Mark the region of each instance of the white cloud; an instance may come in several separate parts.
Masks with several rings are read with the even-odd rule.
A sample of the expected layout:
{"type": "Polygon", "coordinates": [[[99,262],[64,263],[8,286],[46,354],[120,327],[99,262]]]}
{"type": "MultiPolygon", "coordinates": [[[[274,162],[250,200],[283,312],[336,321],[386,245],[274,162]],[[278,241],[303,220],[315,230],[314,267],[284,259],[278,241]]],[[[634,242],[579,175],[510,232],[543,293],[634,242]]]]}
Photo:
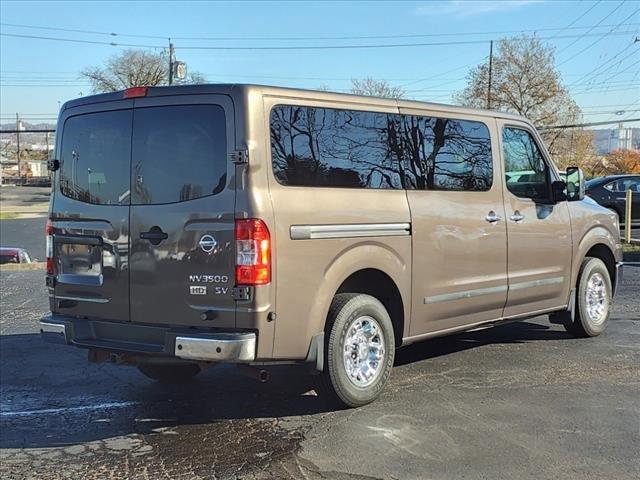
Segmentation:
{"type": "Polygon", "coordinates": [[[466,17],[508,11],[517,9],[529,4],[540,3],[541,0],[476,0],[472,1],[466,0],[450,0],[441,2],[428,2],[417,7],[413,12],[417,15],[425,16],[446,15],[450,15],[456,17],[466,17]]]}

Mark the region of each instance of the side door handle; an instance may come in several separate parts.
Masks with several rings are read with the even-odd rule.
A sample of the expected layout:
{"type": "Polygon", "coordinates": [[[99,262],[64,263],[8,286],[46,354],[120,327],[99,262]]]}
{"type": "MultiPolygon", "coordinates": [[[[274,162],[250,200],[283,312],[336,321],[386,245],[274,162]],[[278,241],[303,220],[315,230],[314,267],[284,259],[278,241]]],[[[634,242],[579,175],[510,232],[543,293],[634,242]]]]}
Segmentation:
{"type": "Polygon", "coordinates": [[[521,223],[524,219],[525,218],[517,209],[510,217],[511,220],[517,223],[521,223]]]}
{"type": "Polygon", "coordinates": [[[494,224],[501,220],[501,216],[497,215],[493,210],[489,212],[485,218],[486,221],[492,224],[494,224]]]}
{"type": "Polygon", "coordinates": [[[157,245],[163,240],[168,239],[168,234],[162,231],[160,227],[154,225],[148,232],[144,232],[140,233],[140,238],[144,240],[148,240],[152,245],[157,245]]]}

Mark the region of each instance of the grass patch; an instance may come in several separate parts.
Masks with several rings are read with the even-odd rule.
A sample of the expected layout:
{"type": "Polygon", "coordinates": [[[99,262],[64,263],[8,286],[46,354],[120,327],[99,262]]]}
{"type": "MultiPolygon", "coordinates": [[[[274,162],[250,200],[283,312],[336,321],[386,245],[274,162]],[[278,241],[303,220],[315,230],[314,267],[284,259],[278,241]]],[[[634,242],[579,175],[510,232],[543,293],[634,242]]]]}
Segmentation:
{"type": "Polygon", "coordinates": [[[640,253],[640,245],[636,244],[631,244],[623,243],[622,245],[623,253],[640,253]]]}
{"type": "Polygon", "coordinates": [[[0,211],[0,220],[3,220],[14,219],[18,217],[18,214],[14,212],[4,212],[0,211]]]}

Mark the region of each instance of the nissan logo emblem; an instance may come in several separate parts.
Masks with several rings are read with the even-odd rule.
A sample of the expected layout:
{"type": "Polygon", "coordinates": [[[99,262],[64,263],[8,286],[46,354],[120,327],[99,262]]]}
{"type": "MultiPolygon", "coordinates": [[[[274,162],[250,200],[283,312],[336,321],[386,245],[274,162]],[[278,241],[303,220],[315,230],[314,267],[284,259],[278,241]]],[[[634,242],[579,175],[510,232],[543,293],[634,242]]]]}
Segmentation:
{"type": "Polygon", "coordinates": [[[199,242],[199,245],[202,250],[206,253],[210,253],[213,251],[217,244],[217,242],[213,236],[207,234],[207,235],[202,236],[199,242]]]}

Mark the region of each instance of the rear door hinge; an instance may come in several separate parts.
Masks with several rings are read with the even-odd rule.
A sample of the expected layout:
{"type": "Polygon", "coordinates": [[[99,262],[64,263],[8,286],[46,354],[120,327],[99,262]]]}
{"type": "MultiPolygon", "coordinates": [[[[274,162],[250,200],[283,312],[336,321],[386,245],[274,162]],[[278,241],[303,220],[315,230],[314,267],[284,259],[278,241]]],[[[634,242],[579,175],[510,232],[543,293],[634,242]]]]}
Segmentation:
{"type": "Polygon", "coordinates": [[[236,150],[229,154],[229,156],[231,161],[235,164],[248,164],[249,158],[248,150],[236,150]]]}
{"type": "Polygon", "coordinates": [[[231,293],[233,299],[237,301],[246,301],[251,300],[252,296],[252,287],[246,286],[237,286],[232,288],[231,293]]]}

